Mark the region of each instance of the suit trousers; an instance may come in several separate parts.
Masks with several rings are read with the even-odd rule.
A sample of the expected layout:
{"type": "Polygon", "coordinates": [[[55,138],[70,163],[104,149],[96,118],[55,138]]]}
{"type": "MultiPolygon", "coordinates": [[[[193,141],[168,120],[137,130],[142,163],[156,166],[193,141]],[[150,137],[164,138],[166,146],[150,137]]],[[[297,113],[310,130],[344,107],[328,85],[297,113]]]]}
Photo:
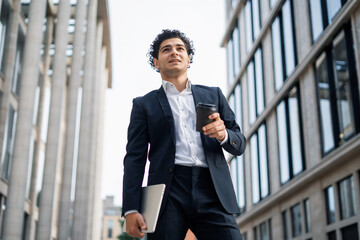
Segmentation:
{"type": "Polygon", "coordinates": [[[241,235],[234,216],[225,211],[215,191],[208,168],[194,167],[189,167],[176,165],[172,174],[174,174],[168,198],[164,209],[159,218],[155,232],[147,235],[149,240],[184,240],[188,228],[194,233],[198,240],[217,240],[221,239],[228,240],[241,240],[241,235]]]}

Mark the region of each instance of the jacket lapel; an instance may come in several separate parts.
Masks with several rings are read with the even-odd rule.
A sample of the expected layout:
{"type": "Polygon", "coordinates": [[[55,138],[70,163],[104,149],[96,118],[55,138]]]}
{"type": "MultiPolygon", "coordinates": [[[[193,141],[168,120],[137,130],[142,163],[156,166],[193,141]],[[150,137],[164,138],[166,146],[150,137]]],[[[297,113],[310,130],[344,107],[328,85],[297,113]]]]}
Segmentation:
{"type": "Polygon", "coordinates": [[[196,105],[200,102],[202,102],[202,97],[200,89],[195,85],[192,85],[191,88],[194,100],[195,106],[196,108],[196,105]]]}
{"type": "Polygon", "coordinates": [[[165,116],[168,121],[170,129],[171,135],[172,140],[174,144],[174,146],[176,146],[175,127],[173,116],[171,109],[171,107],[169,103],[165,93],[163,87],[161,87],[156,91],[156,95],[160,104],[162,109],[165,116]]]}

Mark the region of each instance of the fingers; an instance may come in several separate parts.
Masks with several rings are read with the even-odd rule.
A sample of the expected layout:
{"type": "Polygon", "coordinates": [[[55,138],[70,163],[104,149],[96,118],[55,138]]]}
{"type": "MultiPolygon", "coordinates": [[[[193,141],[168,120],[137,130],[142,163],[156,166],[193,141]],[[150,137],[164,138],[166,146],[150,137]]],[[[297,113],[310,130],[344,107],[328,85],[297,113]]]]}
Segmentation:
{"type": "Polygon", "coordinates": [[[210,115],[209,114],[209,119],[213,119],[215,120],[211,123],[203,127],[204,134],[209,136],[211,138],[215,138],[219,140],[220,141],[224,140],[226,128],[223,121],[220,117],[220,114],[218,113],[214,113],[210,115]]]}
{"type": "Polygon", "coordinates": [[[139,238],[143,238],[145,235],[145,233],[140,231],[142,230],[146,230],[146,228],[147,228],[143,217],[140,213],[136,212],[137,213],[131,213],[126,216],[126,230],[127,234],[134,238],[136,237],[139,238]]]}

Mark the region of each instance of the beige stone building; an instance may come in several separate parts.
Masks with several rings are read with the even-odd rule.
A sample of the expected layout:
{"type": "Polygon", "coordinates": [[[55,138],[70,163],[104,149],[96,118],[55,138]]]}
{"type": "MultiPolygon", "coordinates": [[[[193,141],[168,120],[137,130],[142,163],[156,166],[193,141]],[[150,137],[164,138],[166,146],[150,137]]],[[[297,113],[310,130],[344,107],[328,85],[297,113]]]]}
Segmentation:
{"type": "Polygon", "coordinates": [[[241,213],[236,220],[245,240],[360,240],[360,234],[360,59],[360,0],[226,0],[226,29],[221,45],[227,49],[228,81],[228,98],[247,139],[247,149],[243,157],[228,156],[229,163],[241,213]]]}
{"type": "Polygon", "coordinates": [[[101,239],[101,199],[100,195],[105,89],[111,86],[111,55],[108,4],[106,0],[0,0],[0,172],[0,239],[9,240],[25,239],[30,240],[76,239],[80,240],[101,239]]]}
{"type": "Polygon", "coordinates": [[[107,196],[105,200],[103,200],[103,210],[102,231],[102,240],[117,240],[119,235],[123,233],[122,227],[120,223],[120,220],[124,220],[121,215],[121,207],[114,204],[114,197],[112,196],[107,196]]]}

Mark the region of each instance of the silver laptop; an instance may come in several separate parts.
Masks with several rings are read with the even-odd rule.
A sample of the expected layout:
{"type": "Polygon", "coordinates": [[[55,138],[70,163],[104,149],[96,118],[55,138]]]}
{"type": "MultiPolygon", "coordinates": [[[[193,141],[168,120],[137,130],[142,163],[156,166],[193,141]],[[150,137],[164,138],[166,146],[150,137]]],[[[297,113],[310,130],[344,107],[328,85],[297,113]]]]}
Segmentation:
{"type": "Polygon", "coordinates": [[[165,184],[156,184],[158,185],[154,185],[143,187],[142,189],[142,193],[141,208],[140,212],[143,216],[146,224],[147,225],[147,229],[142,232],[152,233],[155,231],[162,201],[164,194],[165,188],[165,184]]]}
{"type": "MultiPolygon", "coordinates": [[[[162,201],[165,189],[166,184],[156,184],[158,185],[154,185],[143,187],[142,189],[141,208],[140,212],[144,218],[147,228],[146,230],[142,230],[142,232],[151,233],[155,231],[162,201]]],[[[126,220],[123,226],[124,231],[126,231],[126,220]]]]}

